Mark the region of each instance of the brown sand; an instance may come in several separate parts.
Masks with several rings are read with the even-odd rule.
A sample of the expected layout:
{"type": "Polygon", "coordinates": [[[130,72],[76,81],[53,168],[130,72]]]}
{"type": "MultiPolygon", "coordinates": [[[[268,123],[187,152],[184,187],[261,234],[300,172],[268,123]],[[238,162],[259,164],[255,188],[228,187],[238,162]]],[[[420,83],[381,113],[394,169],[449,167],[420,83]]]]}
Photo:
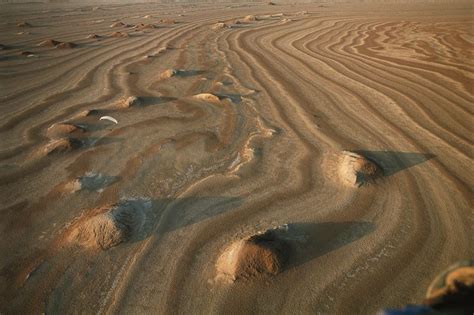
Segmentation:
{"type": "MultiPolygon", "coordinates": [[[[459,2],[419,3],[326,3],[324,8],[318,4],[216,3],[188,4],[132,3],[102,3],[98,11],[80,1],[67,3],[0,4],[0,42],[10,49],[1,51],[0,180],[0,314],[76,313],[171,314],[375,314],[382,306],[396,307],[421,301],[433,277],[455,261],[474,257],[472,194],[474,175],[472,171],[473,37],[472,4],[459,2]],[[260,268],[240,268],[250,281],[225,282],[216,280],[216,263],[226,248],[251,236],[289,221],[303,231],[292,240],[289,261],[280,267],[274,250],[251,243],[246,256],[260,268]],[[113,22],[158,24],[160,19],[180,21],[125,38],[84,39],[89,34],[108,34],[125,28],[109,28],[113,22]],[[62,50],[36,47],[49,38],[80,45],[80,49],[62,50]],[[17,20],[32,22],[31,35],[18,37],[17,20]],[[184,71],[165,81],[159,75],[168,69],[184,71]],[[257,17],[239,25],[226,26],[249,15],[257,17]],[[138,96],[141,107],[123,101],[130,96],[138,96]],[[21,57],[20,51],[32,51],[38,58],[21,57]],[[48,127],[69,123],[52,135],[48,127]],[[123,213],[114,209],[123,203],[132,207],[123,213]],[[109,115],[119,122],[99,120],[109,115]],[[131,220],[116,219],[119,212],[131,220]],[[225,28],[212,30],[216,22],[225,28]]],[[[111,36],[129,36],[122,31],[111,36]]]]}

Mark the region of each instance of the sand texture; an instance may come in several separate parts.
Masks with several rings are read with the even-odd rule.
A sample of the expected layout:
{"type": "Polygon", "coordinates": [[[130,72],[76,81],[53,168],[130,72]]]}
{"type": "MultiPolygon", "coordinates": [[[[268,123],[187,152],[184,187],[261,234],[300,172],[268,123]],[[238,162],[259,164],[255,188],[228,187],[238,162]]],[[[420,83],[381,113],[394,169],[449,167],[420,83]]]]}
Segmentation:
{"type": "Polygon", "coordinates": [[[106,3],[84,4],[0,4],[0,314],[373,314],[383,307],[396,307],[422,301],[433,278],[452,263],[474,257],[473,165],[474,27],[471,4],[459,2],[418,3],[298,4],[212,4],[106,3]]]}

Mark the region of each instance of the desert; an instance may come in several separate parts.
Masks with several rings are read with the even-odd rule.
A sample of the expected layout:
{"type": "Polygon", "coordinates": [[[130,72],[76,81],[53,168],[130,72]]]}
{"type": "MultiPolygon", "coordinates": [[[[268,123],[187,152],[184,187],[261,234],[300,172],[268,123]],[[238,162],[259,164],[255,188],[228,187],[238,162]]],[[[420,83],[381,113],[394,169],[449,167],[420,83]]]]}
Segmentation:
{"type": "Polygon", "coordinates": [[[0,314],[375,314],[385,308],[399,308],[439,296],[456,287],[455,275],[472,290],[474,274],[473,146],[474,78],[474,23],[472,3],[460,1],[191,2],[121,1],[2,1],[0,11],[0,314]],[[433,279],[456,262],[461,268],[432,285],[433,279]]]}

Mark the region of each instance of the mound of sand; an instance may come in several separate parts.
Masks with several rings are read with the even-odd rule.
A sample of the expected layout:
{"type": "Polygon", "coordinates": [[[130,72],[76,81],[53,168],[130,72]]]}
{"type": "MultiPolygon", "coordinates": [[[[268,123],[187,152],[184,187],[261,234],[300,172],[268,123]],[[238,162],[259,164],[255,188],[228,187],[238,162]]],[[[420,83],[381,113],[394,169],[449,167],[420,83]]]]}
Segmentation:
{"type": "Polygon", "coordinates": [[[145,15],[143,18],[149,19],[147,18],[152,18],[152,15],[145,15]]]}
{"type": "Polygon", "coordinates": [[[85,38],[90,39],[97,39],[101,38],[101,36],[96,34],[90,34],[85,38]]]}
{"type": "Polygon", "coordinates": [[[279,228],[257,234],[243,240],[240,240],[227,247],[217,261],[216,267],[219,276],[229,279],[233,281],[240,279],[251,279],[266,275],[275,275],[281,272],[289,258],[288,253],[289,249],[286,241],[279,237],[279,228]]]}
{"type": "Polygon", "coordinates": [[[172,19],[162,19],[158,21],[160,22],[158,23],[165,24],[176,24],[176,21],[172,19]]]}
{"type": "Polygon", "coordinates": [[[31,27],[33,26],[29,23],[24,21],[20,22],[19,21],[16,25],[18,26],[16,27],[31,27]]]}
{"type": "Polygon", "coordinates": [[[435,279],[427,290],[426,297],[424,303],[440,311],[446,309],[466,309],[466,307],[473,306],[472,298],[474,293],[474,260],[461,261],[451,266],[435,279]]]}
{"type": "Polygon", "coordinates": [[[128,203],[121,203],[97,208],[92,211],[95,215],[88,219],[81,222],[74,228],[69,236],[69,241],[88,248],[99,248],[106,250],[128,240],[133,232],[134,225],[136,225],[137,213],[135,209],[128,203]]]}
{"type": "Polygon", "coordinates": [[[173,69],[169,69],[164,71],[160,74],[160,78],[163,79],[169,78],[174,76],[178,74],[179,74],[179,70],[173,69]]]}
{"type": "Polygon", "coordinates": [[[59,124],[54,124],[50,126],[47,130],[46,135],[50,138],[57,138],[78,131],[83,132],[86,130],[85,129],[77,125],[75,125],[71,123],[57,123],[59,124]]]}
{"type": "Polygon", "coordinates": [[[142,99],[141,101],[140,97],[135,96],[131,96],[121,101],[118,106],[120,108],[128,108],[136,106],[140,106],[142,103],[142,99]]]}
{"type": "Polygon", "coordinates": [[[353,152],[347,151],[343,151],[340,161],[339,170],[339,176],[343,182],[350,186],[354,186],[359,187],[365,184],[367,184],[375,180],[383,175],[383,170],[376,162],[369,159],[359,154],[353,152]]]}
{"type": "Polygon", "coordinates": [[[116,22],[112,24],[109,26],[113,28],[118,27],[125,27],[128,25],[122,22],[116,22]]]}
{"type": "Polygon", "coordinates": [[[148,24],[140,23],[136,25],[135,24],[134,28],[139,29],[153,29],[157,27],[153,24],[148,24]]]}
{"type": "Polygon", "coordinates": [[[219,29],[228,28],[228,25],[227,24],[222,22],[219,22],[215,24],[212,27],[212,29],[216,30],[219,29]]]}
{"type": "Polygon", "coordinates": [[[39,43],[38,46],[43,47],[54,47],[62,43],[62,42],[51,39],[47,39],[49,40],[45,40],[39,43]]]}
{"type": "Polygon", "coordinates": [[[33,56],[36,55],[32,52],[28,51],[22,51],[18,54],[24,56],[33,56]]]}
{"type": "Polygon", "coordinates": [[[127,33],[123,32],[115,32],[110,35],[112,37],[119,38],[127,37],[131,36],[127,33]]]}
{"type": "Polygon", "coordinates": [[[71,49],[77,47],[77,44],[76,44],[72,42],[63,42],[56,45],[56,48],[63,49],[71,49]]]}
{"type": "Polygon", "coordinates": [[[79,113],[76,117],[84,117],[93,116],[97,116],[101,114],[101,111],[97,109],[92,109],[88,110],[85,110],[79,113]]]}
{"type": "Polygon", "coordinates": [[[243,21],[248,22],[255,21],[258,19],[253,15],[248,15],[244,17],[243,20],[243,21]]]}
{"type": "MultiPolygon", "coordinates": [[[[88,248],[94,248],[106,250],[119,244],[134,238],[141,238],[145,236],[150,227],[147,222],[147,212],[151,209],[152,203],[147,200],[127,200],[113,204],[100,207],[93,209],[73,223],[68,230],[66,240],[70,243],[76,244],[88,248]]],[[[93,181],[92,186],[110,184],[110,180],[94,173],[85,176],[93,181]]],[[[82,176],[80,186],[88,186],[87,180],[82,176]]]]}
{"type": "Polygon", "coordinates": [[[221,99],[217,96],[213,94],[209,93],[202,93],[192,96],[195,98],[203,101],[212,102],[219,102],[220,100],[221,99]]]}
{"type": "Polygon", "coordinates": [[[42,148],[41,153],[43,155],[50,155],[52,154],[68,152],[81,147],[82,143],[79,139],[71,138],[60,138],[62,139],[58,139],[52,140],[42,148]]]}

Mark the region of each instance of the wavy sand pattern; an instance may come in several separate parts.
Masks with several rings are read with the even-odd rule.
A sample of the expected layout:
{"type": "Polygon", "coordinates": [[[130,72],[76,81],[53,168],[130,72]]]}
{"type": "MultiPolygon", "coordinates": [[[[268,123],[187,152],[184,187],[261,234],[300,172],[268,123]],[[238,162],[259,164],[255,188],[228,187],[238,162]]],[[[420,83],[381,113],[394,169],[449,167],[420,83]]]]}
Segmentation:
{"type": "MultiPolygon", "coordinates": [[[[369,314],[385,306],[399,306],[420,301],[433,276],[455,261],[473,257],[474,215],[472,211],[472,174],[473,54],[473,22],[468,3],[443,4],[275,5],[170,5],[150,4],[86,6],[64,5],[0,5],[1,114],[0,119],[0,232],[0,313],[138,313],[171,314],[254,313],[369,314]],[[225,249],[239,241],[286,223],[289,235],[284,240],[285,264],[278,262],[278,271],[255,279],[220,281],[215,265],[225,249]],[[50,40],[68,44],[66,48],[37,44],[50,40]],[[98,120],[109,115],[119,122],[98,120]]],[[[269,250],[252,248],[249,257],[269,250]]]]}

